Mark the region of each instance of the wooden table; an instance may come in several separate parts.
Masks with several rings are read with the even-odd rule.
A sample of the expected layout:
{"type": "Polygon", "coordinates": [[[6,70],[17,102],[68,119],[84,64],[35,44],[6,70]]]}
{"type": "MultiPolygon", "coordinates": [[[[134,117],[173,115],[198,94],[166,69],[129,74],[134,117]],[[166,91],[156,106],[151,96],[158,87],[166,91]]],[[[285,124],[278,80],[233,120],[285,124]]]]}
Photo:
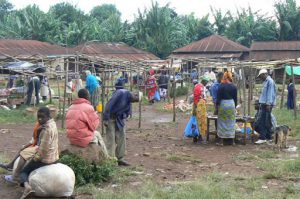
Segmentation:
{"type": "MultiPolygon", "coordinates": [[[[244,123],[244,127],[243,142],[244,146],[246,144],[247,134],[247,125],[245,124],[250,123],[252,127],[254,122],[254,117],[244,116],[236,116],[236,122],[240,122],[244,123]]],[[[215,124],[217,124],[217,122],[218,116],[216,115],[209,115],[211,116],[207,116],[207,141],[209,141],[209,135],[212,134],[217,136],[217,131],[210,131],[210,122],[211,120],[215,121],[215,124]]],[[[252,130],[251,134],[255,133],[254,132],[253,127],[252,130]]]]}

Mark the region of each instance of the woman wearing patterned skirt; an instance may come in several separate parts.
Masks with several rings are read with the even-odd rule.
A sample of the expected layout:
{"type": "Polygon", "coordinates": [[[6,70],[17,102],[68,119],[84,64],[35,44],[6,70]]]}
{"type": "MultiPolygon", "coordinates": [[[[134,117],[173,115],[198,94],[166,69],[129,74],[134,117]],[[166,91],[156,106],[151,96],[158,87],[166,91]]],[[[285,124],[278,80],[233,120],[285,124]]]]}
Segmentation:
{"type": "Polygon", "coordinates": [[[232,73],[228,71],[224,73],[223,79],[217,93],[217,103],[216,101],[217,107],[218,118],[217,123],[217,132],[218,136],[220,139],[220,143],[217,144],[223,145],[223,139],[230,139],[232,140],[232,144],[234,144],[235,132],[235,121],[236,123],[235,114],[235,108],[237,105],[237,88],[232,82],[232,73]]]}

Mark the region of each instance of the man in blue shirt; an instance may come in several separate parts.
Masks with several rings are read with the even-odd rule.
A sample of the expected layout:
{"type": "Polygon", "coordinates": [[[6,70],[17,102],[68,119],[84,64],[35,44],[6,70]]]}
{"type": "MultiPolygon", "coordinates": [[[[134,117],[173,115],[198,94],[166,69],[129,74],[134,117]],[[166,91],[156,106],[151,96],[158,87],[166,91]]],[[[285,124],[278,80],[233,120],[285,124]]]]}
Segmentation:
{"type": "Polygon", "coordinates": [[[212,85],[210,88],[210,93],[212,97],[215,108],[216,111],[216,108],[217,94],[219,86],[223,77],[223,72],[219,72],[217,75],[217,79],[212,85]]]}
{"type": "Polygon", "coordinates": [[[259,140],[254,143],[258,144],[262,144],[267,142],[268,141],[273,141],[271,140],[272,128],[272,116],[271,111],[272,113],[272,109],[276,104],[276,86],[274,80],[268,75],[268,71],[265,69],[261,69],[259,72],[258,77],[259,77],[264,81],[263,83],[262,92],[259,99],[260,108],[259,106],[260,116],[258,120],[258,131],[260,134],[259,140]]]}
{"type": "Polygon", "coordinates": [[[132,93],[125,89],[117,89],[112,96],[106,105],[105,110],[103,114],[103,121],[106,128],[106,144],[108,152],[111,157],[116,157],[118,160],[118,165],[129,166],[129,163],[123,159],[125,154],[125,147],[126,143],[125,142],[126,138],[125,129],[125,124],[124,120],[131,114],[131,103],[139,101],[141,97],[137,94],[132,93]]]}

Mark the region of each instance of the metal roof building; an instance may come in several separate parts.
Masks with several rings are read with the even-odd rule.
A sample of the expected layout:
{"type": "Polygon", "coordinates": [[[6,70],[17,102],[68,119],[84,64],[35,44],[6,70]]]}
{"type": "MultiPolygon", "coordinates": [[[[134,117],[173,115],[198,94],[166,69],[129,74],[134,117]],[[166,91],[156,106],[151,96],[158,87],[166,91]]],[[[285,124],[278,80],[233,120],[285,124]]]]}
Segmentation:
{"type": "Polygon", "coordinates": [[[243,60],[248,59],[250,49],[244,46],[239,44],[219,35],[212,35],[203,39],[192,43],[188,45],[178,49],[174,50],[170,56],[170,57],[178,59],[195,59],[199,58],[218,59],[232,59],[243,60]]]}
{"type": "Polygon", "coordinates": [[[300,57],[300,41],[269,41],[265,42],[255,42],[251,45],[250,58],[251,60],[256,61],[265,61],[280,60],[291,59],[295,59],[300,57]]]}
{"type": "Polygon", "coordinates": [[[103,42],[91,41],[93,42],[88,42],[84,44],[77,46],[68,50],[72,53],[75,54],[83,54],[87,55],[100,57],[104,59],[120,60],[127,61],[133,61],[154,60],[158,60],[160,59],[153,54],[136,48],[135,48],[128,45],[124,43],[119,43],[103,42]]]}
{"type": "Polygon", "coordinates": [[[40,59],[48,57],[48,56],[65,55],[67,52],[66,48],[57,45],[53,45],[46,42],[42,42],[34,40],[17,40],[5,39],[1,39],[0,42],[0,59],[12,58],[21,59],[29,59],[36,58],[40,59]]]}

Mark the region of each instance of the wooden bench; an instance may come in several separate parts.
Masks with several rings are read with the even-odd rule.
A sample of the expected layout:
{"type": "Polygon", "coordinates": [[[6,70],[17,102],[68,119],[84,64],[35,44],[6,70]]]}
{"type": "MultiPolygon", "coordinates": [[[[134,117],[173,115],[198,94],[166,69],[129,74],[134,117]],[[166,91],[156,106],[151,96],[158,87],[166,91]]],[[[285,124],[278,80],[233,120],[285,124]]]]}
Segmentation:
{"type": "MultiPolygon", "coordinates": [[[[246,116],[247,117],[240,116],[236,116],[236,122],[239,122],[244,123],[244,130],[243,137],[243,142],[244,146],[246,144],[247,134],[247,125],[245,124],[250,123],[252,127],[253,126],[254,121],[254,117],[250,117],[246,116]]],[[[210,121],[215,121],[215,124],[217,124],[217,122],[218,116],[216,115],[209,115],[211,116],[207,116],[207,141],[209,141],[209,136],[212,134],[216,136],[217,138],[217,131],[210,131],[210,121]]],[[[253,134],[254,133],[253,128],[251,134],[253,134]]]]}

